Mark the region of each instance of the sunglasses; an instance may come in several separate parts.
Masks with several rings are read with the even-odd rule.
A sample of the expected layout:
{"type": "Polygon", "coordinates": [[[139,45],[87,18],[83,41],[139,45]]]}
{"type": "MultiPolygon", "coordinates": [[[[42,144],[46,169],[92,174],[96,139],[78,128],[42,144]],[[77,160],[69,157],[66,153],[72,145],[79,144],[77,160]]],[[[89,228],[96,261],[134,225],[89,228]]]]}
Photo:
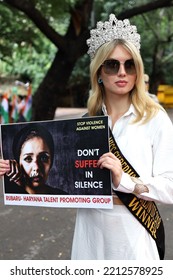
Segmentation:
{"type": "Polygon", "coordinates": [[[117,74],[119,71],[121,63],[122,65],[123,63],[126,73],[132,75],[136,73],[136,69],[135,67],[134,60],[132,59],[126,60],[125,62],[121,62],[115,59],[108,59],[107,61],[106,59],[102,65],[103,69],[105,73],[106,74],[110,75],[117,74]]]}

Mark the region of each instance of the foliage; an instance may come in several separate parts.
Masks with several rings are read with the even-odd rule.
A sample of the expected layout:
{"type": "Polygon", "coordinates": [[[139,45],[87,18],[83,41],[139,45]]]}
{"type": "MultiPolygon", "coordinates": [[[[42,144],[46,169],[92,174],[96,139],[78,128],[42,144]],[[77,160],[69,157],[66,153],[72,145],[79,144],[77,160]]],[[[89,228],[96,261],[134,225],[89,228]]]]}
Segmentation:
{"type": "Polygon", "coordinates": [[[21,45],[15,44],[14,43],[13,50],[10,60],[8,63],[4,63],[3,66],[3,74],[7,73],[9,77],[9,75],[18,77],[21,80],[25,82],[29,81],[32,82],[32,86],[34,92],[44,77],[45,73],[49,68],[51,65],[52,60],[53,60],[56,49],[48,40],[44,39],[42,45],[42,49],[41,51],[30,44],[30,45],[23,41],[21,45]]]}
{"type": "MultiPolygon", "coordinates": [[[[1,36],[0,41],[0,66],[4,70],[0,69],[0,74],[19,75],[32,80],[34,91],[38,86],[44,77],[49,69],[55,56],[57,49],[44,35],[39,29],[35,27],[34,23],[21,12],[16,9],[10,7],[2,0],[0,2],[0,32],[1,36]]],[[[130,19],[131,23],[136,24],[141,35],[142,43],[141,51],[144,61],[145,69],[148,74],[153,75],[153,72],[162,76],[162,80],[167,83],[173,84],[173,78],[171,70],[173,61],[173,46],[172,42],[173,38],[173,21],[172,17],[173,7],[159,9],[135,16],[130,19]]],[[[44,16],[49,24],[55,31],[61,35],[66,35],[71,17],[71,11],[75,9],[77,4],[82,3],[82,0],[32,0],[36,7],[44,16]]],[[[109,13],[113,12],[118,15],[125,10],[132,9],[151,2],[146,0],[137,1],[111,0],[95,0],[93,8],[92,17],[89,28],[95,25],[97,19],[106,19],[109,13]]],[[[74,68],[67,87],[73,87],[76,85],[89,83],[89,57],[86,55],[79,59],[74,68]]]]}
{"type": "MultiPolygon", "coordinates": [[[[32,81],[33,85],[33,90],[37,90],[36,89],[44,77],[45,74],[51,65],[55,54],[56,49],[54,45],[46,38],[43,35],[34,25],[33,23],[20,12],[11,10],[5,6],[0,5],[0,19],[1,23],[0,28],[1,37],[0,42],[0,75],[10,75],[22,78],[28,80],[32,81]],[[14,19],[14,11],[15,13],[15,22],[14,19]]],[[[63,24],[59,26],[59,31],[63,34],[65,28],[63,24]]]]}
{"type": "Polygon", "coordinates": [[[135,21],[141,34],[141,52],[143,59],[146,72],[147,72],[150,76],[155,69],[156,74],[162,77],[162,82],[169,84],[173,84],[173,79],[170,69],[171,71],[173,60],[173,31],[172,33],[173,27],[173,20],[172,16],[173,9],[161,9],[157,10],[153,13],[152,11],[134,18],[135,21]]]}
{"type": "Polygon", "coordinates": [[[70,8],[71,10],[74,6],[76,2],[76,0],[51,0],[47,1],[43,0],[35,0],[36,6],[44,15],[50,25],[58,32],[63,35],[66,31],[69,24],[70,18],[70,8]]]}

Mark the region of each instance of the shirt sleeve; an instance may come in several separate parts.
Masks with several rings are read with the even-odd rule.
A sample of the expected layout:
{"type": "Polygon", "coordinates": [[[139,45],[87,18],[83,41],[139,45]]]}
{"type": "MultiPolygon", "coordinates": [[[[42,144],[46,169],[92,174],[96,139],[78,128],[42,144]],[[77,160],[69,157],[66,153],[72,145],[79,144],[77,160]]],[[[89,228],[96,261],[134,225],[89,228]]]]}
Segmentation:
{"type": "Polygon", "coordinates": [[[152,199],[164,203],[173,204],[173,126],[169,118],[164,117],[166,118],[162,118],[160,125],[154,138],[153,145],[153,176],[143,176],[140,178],[144,184],[148,186],[149,190],[149,193],[141,194],[141,198],[152,199]]]}
{"type": "MultiPolygon", "coordinates": [[[[152,173],[153,174],[139,177],[143,184],[147,186],[149,191],[148,193],[142,193],[137,197],[147,200],[151,200],[163,203],[169,204],[173,204],[173,126],[171,121],[166,114],[161,114],[162,118],[160,119],[160,123],[157,122],[157,128],[152,140],[153,161],[152,168],[152,173]]],[[[115,190],[127,193],[134,192],[135,184],[131,179],[130,175],[123,173],[122,178],[120,184],[115,190]]]]}
{"type": "Polygon", "coordinates": [[[126,193],[130,193],[134,192],[135,187],[135,183],[131,180],[131,178],[128,174],[123,172],[122,176],[121,181],[118,187],[116,189],[115,187],[112,182],[112,186],[113,190],[122,192],[126,193]]]}

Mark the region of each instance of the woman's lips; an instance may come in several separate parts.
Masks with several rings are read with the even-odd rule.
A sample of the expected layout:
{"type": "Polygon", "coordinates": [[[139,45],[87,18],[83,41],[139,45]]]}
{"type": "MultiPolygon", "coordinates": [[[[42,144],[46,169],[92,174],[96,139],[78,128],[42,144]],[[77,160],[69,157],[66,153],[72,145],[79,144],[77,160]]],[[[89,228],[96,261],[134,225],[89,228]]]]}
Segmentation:
{"type": "Polygon", "coordinates": [[[120,80],[116,82],[116,85],[120,87],[123,87],[127,85],[127,81],[121,80],[120,80]]]}
{"type": "Polygon", "coordinates": [[[34,182],[40,182],[42,178],[41,176],[34,176],[36,177],[31,177],[31,180],[34,182]]]}

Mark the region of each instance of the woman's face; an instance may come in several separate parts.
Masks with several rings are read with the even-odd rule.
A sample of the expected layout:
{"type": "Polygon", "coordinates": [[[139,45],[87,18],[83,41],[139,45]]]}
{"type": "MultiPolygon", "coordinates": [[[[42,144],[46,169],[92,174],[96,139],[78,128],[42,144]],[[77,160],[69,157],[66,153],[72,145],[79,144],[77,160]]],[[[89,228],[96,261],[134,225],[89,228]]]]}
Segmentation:
{"type": "Polygon", "coordinates": [[[117,45],[111,54],[107,59],[112,59],[117,60],[120,62],[118,72],[113,74],[109,73],[105,73],[104,68],[102,65],[101,70],[100,76],[102,79],[105,90],[106,95],[114,95],[120,96],[129,94],[129,93],[133,88],[135,84],[136,78],[136,73],[135,71],[129,74],[124,63],[127,61],[127,63],[133,61],[131,54],[121,45],[117,45]]]}
{"type": "Polygon", "coordinates": [[[20,165],[24,172],[24,177],[26,181],[26,182],[29,186],[34,188],[39,186],[44,185],[47,179],[51,165],[51,156],[49,147],[43,139],[39,137],[34,137],[24,142],[24,143],[21,149],[21,152],[19,160],[20,165]]]}

